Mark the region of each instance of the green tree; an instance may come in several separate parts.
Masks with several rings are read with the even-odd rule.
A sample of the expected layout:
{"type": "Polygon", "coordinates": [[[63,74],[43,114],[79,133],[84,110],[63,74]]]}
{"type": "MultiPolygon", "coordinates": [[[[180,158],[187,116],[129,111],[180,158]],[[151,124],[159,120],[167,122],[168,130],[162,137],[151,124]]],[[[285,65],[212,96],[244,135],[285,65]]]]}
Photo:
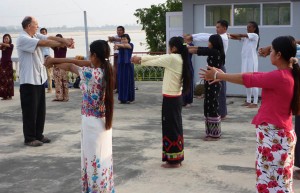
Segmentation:
{"type": "Polygon", "coordinates": [[[136,23],[140,23],[142,26],[142,30],[145,30],[146,34],[146,37],[147,49],[152,52],[165,52],[166,50],[166,12],[182,11],[182,1],[180,0],[167,0],[166,3],[155,5],[151,5],[151,7],[149,8],[141,8],[136,10],[134,14],[138,19],[136,23]]]}

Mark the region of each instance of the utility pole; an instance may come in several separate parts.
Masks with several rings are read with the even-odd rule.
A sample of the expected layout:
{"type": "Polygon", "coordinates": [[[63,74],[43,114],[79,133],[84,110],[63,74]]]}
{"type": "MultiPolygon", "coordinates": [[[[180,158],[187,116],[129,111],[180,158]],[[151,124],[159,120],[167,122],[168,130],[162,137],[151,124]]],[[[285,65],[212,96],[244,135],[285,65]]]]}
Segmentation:
{"type": "Polygon", "coordinates": [[[88,59],[89,55],[89,49],[88,34],[87,19],[86,11],[84,11],[84,21],[85,31],[85,35],[86,49],[86,57],[84,58],[88,59]]]}

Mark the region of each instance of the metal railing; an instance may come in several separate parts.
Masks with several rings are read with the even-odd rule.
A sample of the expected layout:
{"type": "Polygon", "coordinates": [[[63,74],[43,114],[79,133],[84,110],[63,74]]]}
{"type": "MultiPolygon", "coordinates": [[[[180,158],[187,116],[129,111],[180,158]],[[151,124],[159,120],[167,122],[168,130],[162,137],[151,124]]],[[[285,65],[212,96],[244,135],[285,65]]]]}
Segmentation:
{"type": "MultiPolygon", "coordinates": [[[[147,66],[135,65],[134,70],[135,81],[162,81],[164,73],[164,69],[163,67],[147,66]]],[[[133,52],[133,55],[141,56],[144,55],[159,55],[166,54],[163,52],[133,52]]]]}
{"type": "MultiPolygon", "coordinates": [[[[134,72],[135,80],[138,81],[162,81],[164,73],[164,69],[163,67],[147,66],[135,65],[134,72]]],[[[15,75],[15,81],[19,81],[19,62],[18,58],[12,58],[13,67],[15,75]]],[[[159,55],[166,54],[163,52],[133,52],[133,55],[141,56],[144,55],[159,55]]],[[[74,77],[75,78],[73,73],[69,73],[70,78],[70,82],[74,81],[74,77]]],[[[113,56],[110,57],[111,61],[113,61],[113,56]]]]}

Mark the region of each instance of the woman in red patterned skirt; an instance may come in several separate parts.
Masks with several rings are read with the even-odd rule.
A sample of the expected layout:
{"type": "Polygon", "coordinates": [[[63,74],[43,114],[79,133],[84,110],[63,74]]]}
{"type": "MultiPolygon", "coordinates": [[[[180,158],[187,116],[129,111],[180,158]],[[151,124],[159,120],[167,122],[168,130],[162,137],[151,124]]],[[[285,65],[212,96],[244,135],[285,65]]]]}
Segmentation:
{"type": "Polygon", "coordinates": [[[14,46],[12,42],[11,36],[9,34],[5,34],[3,37],[3,43],[0,43],[0,50],[2,50],[2,57],[0,63],[0,94],[1,100],[8,100],[12,99],[12,96],[14,96],[14,86],[13,73],[13,69],[11,57],[14,46]]]}
{"type": "Polygon", "coordinates": [[[201,77],[207,80],[222,80],[246,86],[247,88],[252,87],[262,88],[262,102],[257,114],[252,121],[252,124],[256,125],[256,141],[257,145],[256,154],[256,193],[264,192],[277,193],[294,193],[293,184],[294,152],[297,138],[292,123],[292,114],[296,115],[300,115],[300,69],[298,61],[295,57],[296,53],[296,46],[295,39],[290,36],[281,36],[274,39],[272,42],[270,57],[271,62],[277,69],[270,72],[259,72],[236,74],[227,74],[215,68],[208,66],[209,70],[202,69],[201,77]]]}

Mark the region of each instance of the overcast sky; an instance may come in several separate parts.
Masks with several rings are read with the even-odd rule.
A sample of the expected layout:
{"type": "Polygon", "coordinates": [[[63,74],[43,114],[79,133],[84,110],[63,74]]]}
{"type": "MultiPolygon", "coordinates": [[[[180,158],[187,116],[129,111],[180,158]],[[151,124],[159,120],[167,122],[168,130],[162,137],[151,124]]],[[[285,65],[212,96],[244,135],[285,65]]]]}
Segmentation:
{"type": "Polygon", "coordinates": [[[60,27],[64,25],[68,27],[83,26],[84,22],[83,15],[83,11],[87,11],[88,25],[99,27],[105,25],[117,25],[136,24],[137,18],[133,15],[136,9],[141,8],[147,8],[154,4],[166,3],[166,0],[0,0],[0,26],[21,26],[21,22],[25,16],[29,15],[37,18],[40,27],[60,27]]]}

